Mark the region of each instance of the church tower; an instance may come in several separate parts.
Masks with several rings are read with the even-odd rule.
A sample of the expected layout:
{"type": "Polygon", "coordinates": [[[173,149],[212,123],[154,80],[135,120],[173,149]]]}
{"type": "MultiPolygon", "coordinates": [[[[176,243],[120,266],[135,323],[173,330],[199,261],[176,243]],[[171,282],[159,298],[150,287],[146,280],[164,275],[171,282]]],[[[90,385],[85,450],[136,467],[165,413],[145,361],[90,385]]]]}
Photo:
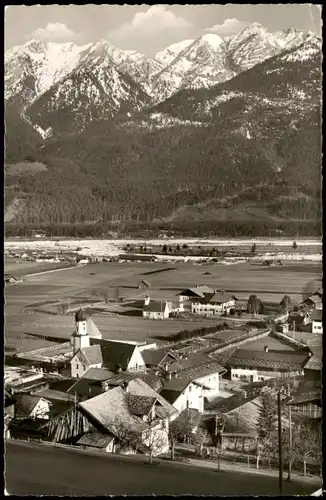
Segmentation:
{"type": "Polygon", "coordinates": [[[74,332],[71,337],[71,344],[73,348],[73,352],[76,353],[80,349],[90,346],[90,339],[89,335],[87,331],[87,317],[86,312],[79,308],[75,315],[75,321],[76,327],[74,332]]]}

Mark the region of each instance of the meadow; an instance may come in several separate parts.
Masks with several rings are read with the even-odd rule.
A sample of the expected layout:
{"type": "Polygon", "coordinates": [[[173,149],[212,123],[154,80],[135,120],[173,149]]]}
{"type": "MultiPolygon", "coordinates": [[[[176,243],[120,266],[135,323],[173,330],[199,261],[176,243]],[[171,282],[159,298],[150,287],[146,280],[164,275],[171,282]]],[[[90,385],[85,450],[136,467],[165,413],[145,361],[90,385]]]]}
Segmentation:
{"type": "Polygon", "coordinates": [[[200,265],[189,262],[174,265],[161,263],[97,263],[84,266],[72,267],[42,274],[24,275],[24,282],[6,287],[5,292],[5,343],[7,347],[28,350],[44,345],[44,341],[33,339],[21,339],[22,333],[37,333],[43,335],[63,337],[68,339],[74,327],[74,316],[61,314],[53,315],[33,310],[51,303],[60,304],[91,301],[96,294],[100,294],[108,290],[113,298],[118,293],[121,299],[126,298],[125,302],[107,305],[108,313],[95,308],[91,317],[106,338],[138,341],[164,339],[174,333],[187,329],[194,329],[205,326],[213,326],[217,319],[199,318],[195,320],[171,319],[164,321],[156,321],[128,315],[129,303],[143,298],[147,292],[152,299],[177,301],[177,293],[185,288],[201,285],[207,285],[215,289],[221,289],[234,293],[241,303],[245,304],[250,294],[256,293],[263,302],[279,304],[284,294],[288,294],[294,302],[300,301],[304,287],[309,283],[315,283],[317,289],[321,284],[322,264],[306,263],[284,263],[283,267],[264,267],[257,263],[247,263],[224,266],[217,263],[200,265]],[[137,288],[143,278],[150,282],[150,289],[137,288]]]}

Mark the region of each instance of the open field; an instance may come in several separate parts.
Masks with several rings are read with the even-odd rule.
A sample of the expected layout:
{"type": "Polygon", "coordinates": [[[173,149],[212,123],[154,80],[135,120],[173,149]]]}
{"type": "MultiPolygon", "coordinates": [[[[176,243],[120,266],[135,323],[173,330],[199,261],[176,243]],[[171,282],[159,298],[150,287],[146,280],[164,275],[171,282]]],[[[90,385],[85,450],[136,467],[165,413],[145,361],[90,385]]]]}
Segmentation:
{"type": "Polygon", "coordinates": [[[26,261],[18,261],[18,259],[14,258],[5,257],[5,273],[11,274],[17,277],[22,277],[29,274],[64,268],[68,268],[72,266],[69,262],[65,263],[63,262],[57,263],[45,263],[26,261]]]}
{"type": "MultiPolygon", "coordinates": [[[[247,263],[227,266],[217,264],[197,265],[189,262],[178,265],[168,271],[169,266],[159,263],[99,263],[57,271],[24,277],[25,282],[6,287],[5,291],[6,309],[5,338],[6,346],[22,349],[21,333],[34,333],[68,338],[74,327],[74,319],[72,315],[52,315],[33,311],[33,307],[40,307],[56,303],[55,308],[70,301],[71,306],[77,299],[82,303],[94,299],[94,293],[109,290],[113,297],[117,289],[121,298],[140,300],[146,292],[155,300],[177,300],[177,293],[183,289],[197,285],[207,285],[215,289],[222,289],[234,293],[242,303],[246,302],[250,294],[255,293],[264,301],[278,304],[286,292],[293,301],[300,301],[304,286],[313,280],[319,288],[322,270],[320,264],[288,263],[281,267],[266,268],[259,265],[247,263]],[[150,280],[150,290],[138,289],[138,284],[143,279],[150,280]],[[165,269],[165,272],[152,272],[165,269]]],[[[182,319],[156,321],[125,315],[133,307],[127,303],[108,304],[108,312],[94,311],[93,320],[102,332],[105,338],[142,341],[146,339],[152,340],[161,335],[162,339],[182,330],[214,325],[216,319],[199,318],[195,321],[182,319]]],[[[23,339],[23,350],[37,348],[41,341],[34,339],[23,339]]]]}

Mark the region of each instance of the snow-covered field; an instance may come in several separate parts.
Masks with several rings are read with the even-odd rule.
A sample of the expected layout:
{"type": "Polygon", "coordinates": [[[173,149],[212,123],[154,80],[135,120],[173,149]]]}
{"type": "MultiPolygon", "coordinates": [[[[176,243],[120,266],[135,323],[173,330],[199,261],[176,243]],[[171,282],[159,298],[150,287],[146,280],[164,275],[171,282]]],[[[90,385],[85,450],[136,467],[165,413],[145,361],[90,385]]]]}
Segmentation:
{"type": "MultiPolygon", "coordinates": [[[[297,240],[297,249],[295,253],[290,251],[294,239],[273,238],[237,239],[168,239],[163,239],[141,240],[142,239],[108,240],[98,240],[92,239],[76,240],[72,239],[64,240],[17,240],[5,241],[4,246],[5,250],[25,250],[57,252],[61,251],[73,251],[86,256],[116,256],[123,253],[126,245],[137,245],[146,243],[147,246],[159,246],[163,244],[170,245],[181,245],[186,244],[190,247],[197,246],[204,246],[229,247],[243,249],[256,243],[257,247],[257,255],[253,258],[258,261],[268,259],[278,259],[294,261],[322,261],[321,240],[316,238],[297,240]],[[312,249],[308,252],[306,251],[307,247],[312,249]],[[259,245],[263,248],[259,251],[259,245]]],[[[158,259],[169,261],[173,260],[178,261],[184,261],[185,257],[179,256],[159,255],[158,259]]],[[[232,263],[244,261],[245,258],[230,257],[225,259],[225,263],[232,263]]],[[[192,257],[188,256],[187,260],[201,261],[203,257],[192,257]]]]}

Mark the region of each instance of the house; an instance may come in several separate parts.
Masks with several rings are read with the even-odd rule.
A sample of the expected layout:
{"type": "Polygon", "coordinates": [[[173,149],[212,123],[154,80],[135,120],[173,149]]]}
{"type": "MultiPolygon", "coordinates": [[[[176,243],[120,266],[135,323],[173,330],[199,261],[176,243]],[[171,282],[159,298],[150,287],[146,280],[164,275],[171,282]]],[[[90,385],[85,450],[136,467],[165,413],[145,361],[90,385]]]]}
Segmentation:
{"type": "Polygon", "coordinates": [[[19,279],[14,276],[10,275],[6,274],[8,275],[5,274],[5,284],[14,284],[19,282],[19,279]]]}
{"type": "Polygon", "coordinates": [[[313,309],[322,310],[323,306],[323,302],[322,295],[320,295],[316,293],[316,294],[313,295],[307,298],[303,301],[303,304],[307,306],[309,309],[313,309]]]}
{"type": "Polygon", "coordinates": [[[133,435],[137,448],[146,451],[146,447],[150,447],[154,444],[151,440],[155,437],[160,443],[159,449],[154,450],[154,455],[167,452],[169,448],[168,430],[171,417],[177,413],[174,407],[161,396],[152,389],[142,380],[136,379],[129,382],[126,392],[120,386],[107,391],[93,398],[83,402],[79,406],[82,412],[101,428],[115,436],[115,452],[129,453],[133,452],[125,439],[129,436],[133,435]]]}
{"type": "Polygon", "coordinates": [[[16,395],[15,412],[15,419],[48,419],[51,403],[46,399],[42,397],[35,395],[16,395]]]}
{"type": "Polygon", "coordinates": [[[177,357],[173,353],[162,350],[156,349],[157,350],[151,349],[141,350],[142,354],[146,367],[151,369],[158,368],[163,368],[167,371],[168,366],[173,362],[177,361],[177,357]]]}
{"type": "Polygon", "coordinates": [[[172,311],[172,307],[171,303],[159,301],[151,301],[146,305],[144,306],[143,313],[143,317],[145,318],[159,320],[168,319],[171,311],[172,311]]]}
{"type": "Polygon", "coordinates": [[[176,376],[163,382],[163,386],[160,392],[161,396],[174,406],[178,411],[180,413],[188,408],[197,409],[201,414],[204,410],[204,402],[203,389],[202,385],[187,378],[182,378],[177,375],[176,376]]]}
{"type": "Polygon", "coordinates": [[[296,330],[300,331],[300,330],[305,328],[305,327],[311,323],[311,315],[309,312],[305,311],[301,311],[299,312],[292,312],[289,316],[288,321],[289,325],[289,329],[296,330]]]}
{"type": "Polygon", "coordinates": [[[214,292],[210,297],[206,297],[202,299],[194,300],[192,304],[192,313],[197,314],[224,315],[222,314],[228,315],[232,312],[235,312],[236,302],[237,298],[233,295],[222,292],[214,292]]]}
{"type": "Polygon", "coordinates": [[[206,286],[198,286],[184,290],[178,294],[179,298],[179,311],[190,311],[194,314],[211,315],[215,315],[230,314],[230,312],[235,311],[236,303],[237,298],[233,295],[225,293],[222,291],[216,291],[206,286]]]}
{"type": "Polygon", "coordinates": [[[319,341],[318,343],[314,342],[308,343],[309,350],[307,362],[304,367],[304,374],[305,380],[309,381],[320,382],[322,379],[322,367],[323,349],[322,342],[319,341]]]}
{"type": "Polygon", "coordinates": [[[74,378],[80,378],[91,368],[105,368],[111,371],[115,372],[119,370],[126,371],[145,372],[145,363],[142,354],[137,345],[100,339],[92,339],[92,345],[79,349],[75,354],[71,360],[71,376],[74,378]]]}
{"type": "Polygon", "coordinates": [[[312,333],[318,333],[323,334],[323,325],[322,318],[323,314],[322,310],[318,309],[315,309],[311,315],[312,325],[312,333]]]}
{"type": "Polygon", "coordinates": [[[195,354],[172,363],[166,367],[169,374],[175,376],[176,374],[180,377],[185,378],[202,386],[202,391],[203,397],[209,400],[217,396],[219,392],[219,381],[221,376],[227,372],[227,370],[215,361],[205,355],[195,354]]]}
{"type": "Polygon", "coordinates": [[[269,350],[267,346],[262,350],[256,350],[236,349],[226,362],[230,370],[231,380],[236,380],[243,379],[251,382],[255,382],[267,380],[271,378],[282,377],[290,375],[303,375],[305,364],[308,358],[308,352],[304,351],[291,351],[269,350]]]}

